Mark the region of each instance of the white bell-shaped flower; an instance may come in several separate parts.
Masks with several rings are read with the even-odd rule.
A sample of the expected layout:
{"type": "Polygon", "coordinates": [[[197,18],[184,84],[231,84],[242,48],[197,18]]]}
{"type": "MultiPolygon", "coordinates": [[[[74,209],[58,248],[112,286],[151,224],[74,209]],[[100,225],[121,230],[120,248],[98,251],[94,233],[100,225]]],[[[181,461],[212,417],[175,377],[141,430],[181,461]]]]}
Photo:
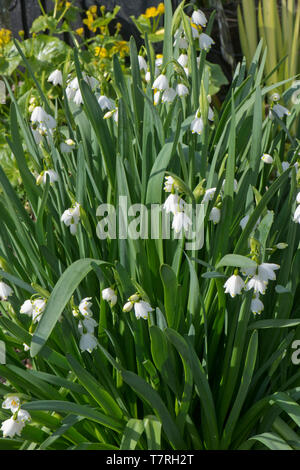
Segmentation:
{"type": "Polygon", "coordinates": [[[234,274],[224,283],[225,293],[229,293],[232,298],[233,298],[237,295],[241,294],[242,289],[246,286],[242,278],[237,274],[234,274]]]}
{"type": "Polygon", "coordinates": [[[149,303],[142,300],[139,301],[134,303],[134,309],[135,315],[137,319],[142,318],[146,320],[148,317],[149,312],[153,311],[153,309],[149,303]]]}
{"type": "Polygon", "coordinates": [[[52,83],[54,86],[58,85],[62,86],[63,84],[63,78],[62,73],[61,71],[56,69],[56,70],[51,73],[48,79],[48,82],[52,83]]]}
{"type": "Polygon", "coordinates": [[[3,300],[7,300],[9,296],[10,296],[14,293],[13,292],[12,288],[5,283],[1,281],[0,282],[0,299],[3,300]]]}

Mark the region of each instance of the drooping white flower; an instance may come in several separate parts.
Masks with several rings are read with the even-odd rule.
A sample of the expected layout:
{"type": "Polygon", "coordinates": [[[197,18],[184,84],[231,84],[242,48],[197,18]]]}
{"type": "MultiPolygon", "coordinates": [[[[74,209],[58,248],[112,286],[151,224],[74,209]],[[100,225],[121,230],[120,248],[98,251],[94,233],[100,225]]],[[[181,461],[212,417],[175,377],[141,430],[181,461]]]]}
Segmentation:
{"type": "MultiPolygon", "coordinates": [[[[234,192],[235,192],[237,191],[238,183],[236,179],[234,179],[234,192]]],[[[222,184],[222,189],[224,192],[226,181],[226,180],[225,178],[222,184]]]]}
{"type": "MultiPolygon", "coordinates": [[[[249,220],[250,216],[248,215],[247,215],[243,217],[240,222],[240,225],[242,229],[243,231],[246,226],[249,220]]],[[[259,224],[260,224],[261,218],[259,218],[256,223],[253,230],[255,231],[259,224]]]]}
{"type": "Polygon", "coordinates": [[[260,276],[255,275],[248,281],[245,288],[247,291],[253,289],[254,289],[254,292],[257,293],[265,294],[266,289],[267,285],[267,282],[262,281],[259,277],[260,276]]]}
{"type": "Polygon", "coordinates": [[[115,291],[111,288],[107,288],[102,290],[102,298],[108,302],[109,302],[111,307],[113,307],[117,302],[117,296],[115,291]]]}
{"type": "Polygon", "coordinates": [[[116,107],[113,114],[113,119],[116,124],[118,123],[118,107],[116,107]]]}
{"type": "Polygon", "coordinates": [[[36,323],[40,321],[42,313],[43,313],[46,307],[46,300],[41,298],[40,298],[33,300],[33,306],[32,317],[33,323],[36,323]]]}
{"type": "Polygon", "coordinates": [[[259,295],[257,295],[252,299],[251,304],[251,309],[252,313],[256,314],[260,314],[264,309],[264,305],[260,299],[259,300],[259,295]]]}
{"type": "Polygon", "coordinates": [[[204,13],[199,9],[197,10],[195,10],[192,15],[192,22],[197,25],[202,27],[206,27],[207,21],[207,19],[204,13]]]}
{"type": "Polygon", "coordinates": [[[149,70],[145,73],[145,79],[148,84],[151,80],[151,74],[149,70]]]}
{"type": "Polygon", "coordinates": [[[163,206],[164,210],[168,213],[171,213],[175,214],[176,212],[181,211],[184,209],[184,201],[176,194],[170,194],[166,200],[163,206]]]}
{"type": "Polygon", "coordinates": [[[214,113],[213,109],[209,106],[208,111],[208,118],[212,123],[214,120],[214,113]]]}
{"type": "Polygon", "coordinates": [[[221,212],[219,208],[215,207],[213,207],[210,213],[209,220],[213,222],[214,224],[218,224],[220,220],[221,216],[221,212]]]}
{"type": "Polygon", "coordinates": [[[162,102],[172,102],[175,98],[177,94],[175,90],[173,88],[169,88],[165,90],[162,96],[162,102]]]}
{"type": "Polygon", "coordinates": [[[178,96],[183,97],[189,94],[189,91],[187,87],[183,84],[177,84],[176,89],[176,94],[177,92],[178,96]]]}
{"type": "Polygon", "coordinates": [[[162,93],[158,90],[159,91],[155,91],[153,101],[155,106],[159,103],[161,94],[162,93]]]}
{"type": "Polygon", "coordinates": [[[188,49],[188,44],[189,46],[187,39],[185,38],[183,30],[179,29],[177,29],[174,35],[174,41],[173,45],[175,48],[178,44],[179,49],[184,49],[184,50],[188,49]]]}
{"type": "Polygon", "coordinates": [[[147,63],[144,57],[140,55],[138,55],[138,62],[140,70],[144,70],[145,74],[146,73],[148,68],[147,63]]]}
{"type": "Polygon", "coordinates": [[[188,55],[186,54],[182,54],[178,57],[177,61],[183,68],[187,66],[188,62],[188,55]]]}
{"type": "Polygon", "coordinates": [[[201,50],[209,51],[211,47],[215,42],[214,41],[211,37],[204,33],[201,33],[199,36],[199,46],[201,50]]]}
{"type": "Polygon", "coordinates": [[[214,197],[216,189],[216,187],[212,188],[210,188],[206,190],[202,200],[202,203],[205,203],[211,201],[214,197]]]}
{"type": "Polygon", "coordinates": [[[76,76],[74,79],[69,82],[68,83],[66,90],[66,95],[69,100],[72,100],[75,96],[76,93],[79,88],[79,84],[78,79],[76,76]]]}
{"type": "Polygon", "coordinates": [[[11,296],[13,293],[13,291],[10,286],[9,286],[5,283],[1,281],[0,282],[0,299],[3,300],[7,300],[9,296],[11,296]]]}
{"type": "Polygon", "coordinates": [[[273,159],[271,155],[264,153],[261,158],[262,161],[267,164],[271,164],[273,163],[273,159]]]}
{"type": "Polygon", "coordinates": [[[30,300],[26,300],[22,305],[20,311],[21,314],[28,314],[26,315],[32,316],[33,308],[33,302],[30,300]]]}
{"type": "Polygon", "coordinates": [[[80,340],[79,346],[82,352],[87,351],[90,353],[96,348],[98,343],[97,339],[93,334],[89,333],[85,333],[81,335],[80,340]]]}
{"type": "Polygon", "coordinates": [[[84,79],[87,84],[88,82],[88,84],[92,89],[96,88],[99,84],[99,82],[96,78],[89,76],[85,74],[83,74],[84,79]]]}
{"type": "Polygon", "coordinates": [[[79,312],[84,316],[91,317],[93,314],[91,310],[92,302],[90,302],[91,298],[92,297],[89,297],[82,299],[79,305],[79,312]]]}
{"type": "Polygon", "coordinates": [[[241,294],[242,289],[246,286],[242,278],[237,274],[234,274],[224,283],[225,293],[229,293],[232,298],[233,298],[237,295],[241,294]]]}
{"type": "Polygon", "coordinates": [[[56,69],[56,70],[51,73],[48,79],[48,82],[53,83],[54,86],[58,85],[62,86],[63,84],[63,78],[62,73],[61,71],[56,69]]]}
{"type": "Polygon", "coordinates": [[[204,126],[204,125],[203,121],[201,117],[196,116],[194,120],[192,122],[190,128],[192,133],[196,133],[199,135],[203,132],[204,126]]]}
{"type": "Polygon", "coordinates": [[[9,437],[13,437],[16,435],[20,436],[21,432],[25,425],[23,422],[17,419],[14,419],[14,417],[12,417],[2,422],[1,429],[4,438],[9,437]]]}
{"type": "Polygon", "coordinates": [[[185,230],[183,231],[188,231],[190,226],[192,225],[192,221],[186,213],[182,211],[179,211],[175,213],[173,218],[172,227],[176,233],[178,233],[183,229],[185,230]]]}
{"type": "Polygon", "coordinates": [[[280,269],[280,265],[272,263],[263,263],[258,266],[258,276],[262,281],[267,282],[270,280],[276,280],[276,276],[274,271],[280,269]]]}
{"type": "Polygon", "coordinates": [[[40,123],[45,121],[47,117],[48,114],[46,112],[42,107],[38,106],[37,107],[36,106],[32,112],[30,120],[31,119],[32,122],[35,122],[40,123]]]}
{"type": "Polygon", "coordinates": [[[82,94],[80,89],[78,89],[75,94],[74,99],[73,97],[73,102],[77,105],[83,104],[83,99],[82,94]]]}
{"type": "Polygon", "coordinates": [[[173,177],[171,176],[166,176],[165,179],[166,180],[164,184],[164,191],[167,192],[172,192],[172,191],[174,187],[175,181],[173,177]]]}
{"type": "Polygon", "coordinates": [[[72,235],[75,235],[77,230],[77,225],[79,224],[80,218],[80,204],[76,203],[73,207],[66,210],[64,212],[61,217],[61,221],[68,227],[70,227],[70,231],[72,235]]]}
{"type": "Polygon", "coordinates": [[[94,332],[94,330],[98,324],[92,317],[86,317],[81,321],[79,322],[78,327],[80,334],[84,334],[84,330],[86,330],[87,333],[93,334],[94,332]]]}
{"type": "Polygon", "coordinates": [[[9,396],[3,401],[2,406],[3,409],[7,409],[11,410],[12,413],[14,413],[19,409],[20,405],[20,401],[19,397],[15,396],[9,396]]]}
{"type": "Polygon", "coordinates": [[[23,343],[23,347],[25,352],[29,351],[30,350],[30,346],[25,343],[23,343]]]}
{"type": "Polygon", "coordinates": [[[279,104],[277,104],[273,106],[272,110],[273,111],[270,110],[269,116],[271,119],[275,119],[274,118],[272,111],[274,112],[277,116],[280,120],[281,119],[286,115],[290,115],[290,111],[286,108],[283,106],[279,104]]]}
{"type": "Polygon", "coordinates": [[[300,204],[300,192],[298,192],[296,199],[297,204],[300,204]]]}
{"type": "Polygon", "coordinates": [[[42,108],[42,107],[39,106],[35,107],[31,115],[31,121],[39,124],[40,129],[46,131],[50,129],[50,130],[55,128],[57,124],[56,120],[50,115],[42,108]]]}
{"type": "Polygon", "coordinates": [[[293,218],[293,221],[300,224],[300,206],[299,204],[295,211],[293,218]]]}
{"type": "Polygon", "coordinates": [[[98,103],[102,111],[103,111],[106,109],[111,110],[115,108],[115,102],[109,98],[104,95],[100,95],[98,99],[98,103]]]}
{"type": "Polygon", "coordinates": [[[160,74],[155,80],[152,86],[152,89],[156,89],[160,91],[161,91],[165,90],[169,88],[169,83],[167,78],[164,74],[160,74]]]}
{"type": "Polygon", "coordinates": [[[149,312],[153,311],[153,309],[149,303],[142,300],[141,300],[134,303],[134,307],[135,315],[137,319],[142,318],[146,320],[148,317],[149,312]]]}
{"type": "Polygon", "coordinates": [[[13,416],[2,423],[1,428],[2,433],[3,431],[3,436],[4,438],[9,437],[13,437],[16,435],[21,435],[21,432],[24,427],[26,422],[30,421],[31,417],[29,413],[27,411],[20,409],[15,417],[13,416]]]}
{"type": "Polygon", "coordinates": [[[35,141],[38,146],[40,144],[42,140],[42,136],[40,132],[39,133],[39,129],[33,129],[31,126],[31,130],[35,141]]]}
{"type": "Polygon", "coordinates": [[[47,302],[46,299],[40,298],[36,298],[38,299],[30,300],[26,300],[21,307],[20,312],[21,314],[25,314],[32,317],[33,324],[34,323],[36,323],[40,321],[42,313],[43,313],[46,307],[47,302]]]}
{"type": "Polygon", "coordinates": [[[58,181],[59,178],[57,173],[53,170],[49,169],[51,170],[48,170],[44,171],[42,175],[39,176],[42,176],[42,181],[45,185],[46,184],[47,178],[47,174],[49,177],[51,185],[52,184],[58,181]]]}

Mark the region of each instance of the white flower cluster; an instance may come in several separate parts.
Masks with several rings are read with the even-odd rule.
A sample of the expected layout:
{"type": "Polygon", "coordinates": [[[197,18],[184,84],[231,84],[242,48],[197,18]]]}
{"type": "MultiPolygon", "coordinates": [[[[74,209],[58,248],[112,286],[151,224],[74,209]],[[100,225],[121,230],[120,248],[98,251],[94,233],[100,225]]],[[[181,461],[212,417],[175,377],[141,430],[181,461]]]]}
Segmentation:
{"type": "Polygon", "coordinates": [[[293,217],[293,221],[300,224],[300,192],[298,192],[296,199],[297,204],[298,204],[293,217]]]}
{"type": "Polygon", "coordinates": [[[9,286],[5,283],[1,281],[0,282],[0,300],[7,300],[9,296],[11,296],[13,293],[13,291],[10,286],[9,286]]]}
{"type": "Polygon", "coordinates": [[[98,324],[93,318],[93,313],[91,310],[92,304],[90,296],[86,298],[82,299],[78,307],[73,309],[73,316],[79,318],[78,329],[81,336],[79,346],[82,352],[87,351],[90,353],[96,348],[98,343],[97,339],[94,335],[94,330],[98,324]]]}
{"type": "Polygon", "coordinates": [[[70,233],[74,236],[77,232],[77,227],[80,221],[80,204],[76,202],[72,207],[64,211],[64,212],[61,217],[61,221],[68,227],[70,227],[70,233]]]}
{"type": "Polygon", "coordinates": [[[36,142],[38,144],[40,143],[43,135],[47,135],[52,133],[54,128],[56,128],[57,124],[56,120],[49,114],[40,106],[36,106],[33,110],[30,119],[33,125],[31,129],[32,129],[33,135],[36,142]]]}
{"type": "Polygon", "coordinates": [[[36,323],[40,321],[42,314],[45,310],[47,301],[43,298],[37,298],[35,299],[29,299],[25,301],[21,307],[20,312],[21,314],[25,314],[31,317],[33,323],[36,323]]]}
{"type": "MultiPolygon", "coordinates": [[[[169,103],[173,101],[176,96],[183,97],[189,94],[189,90],[187,85],[183,83],[184,79],[178,80],[174,87],[171,86],[167,77],[161,70],[163,63],[163,55],[157,54],[155,62],[154,81],[152,87],[154,91],[154,104],[156,105],[161,101],[163,103],[169,103]]],[[[204,14],[201,10],[195,10],[192,15],[191,22],[191,29],[193,38],[198,39],[200,49],[208,51],[214,42],[212,38],[201,31],[207,25],[207,20],[204,14]]],[[[182,26],[180,26],[176,31],[174,35],[174,46],[178,46],[179,52],[179,56],[177,60],[179,64],[184,70],[186,76],[189,76],[188,57],[186,50],[188,49],[189,43],[182,26]]],[[[147,62],[143,56],[139,54],[138,61],[140,70],[145,72],[145,79],[148,84],[151,80],[151,74],[147,62]]],[[[209,116],[211,118],[213,114],[210,109],[209,116]]],[[[200,58],[196,58],[199,64],[200,58]]]]}
{"type": "MultiPolygon", "coordinates": [[[[219,223],[221,218],[221,211],[217,203],[217,205],[212,208],[210,212],[209,219],[211,221],[215,224],[219,223]]],[[[215,195],[216,189],[216,187],[213,187],[206,190],[203,197],[202,202],[204,204],[209,202],[213,200],[215,195]]],[[[222,199],[225,186],[226,182],[226,180],[224,180],[222,186],[220,197],[222,199]]],[[[234,184],[233,188],[235,193],[237,191],[238,183],[236,179],[234,179],[234,184]]]]}
{"type": "Polygon", "coordinates": [[[259,294],[264,295],[268,284],[269,280],[275,280],[276,276],[274,271],[278,270],[281,266],[271,263],[262,263],[253,268],[248,268],[243,270],[242,274],[248,277],[246,282],[239,276],[237,268],[234,273],[224,284],[225,292],[229,294],[233,298],[241,293],[244,288],[247,292],[253,288],[254,296],[251,303],[251,311],[254,313],[261,313],[264,307],[263,303],[259,300],[259,294]]]}
{"type": "MultiPolygon", "coordinates": [[[[79,82],[77,77],[76,77],[71,80],[70,79],[67,81],[66,94],[67,98],[71,101],[71,100],[77,105],[83,104],[83,100],[81,92],[79,85],[79,82]]],[[[93,89],[97,87],[99,84],[98,80],[85,74],[83,74],[83,78],[86,83],[93,89]]]]}
{"type": "MultiPolygon", "coordinates": [[[[191,30],[193,39],[198,39],[199,43],[199,49],[208,51],[214,43],[213,39],[208,35],[202,32],[204,27],[206,27],[207,23],[207,19],[205,15],[202,11],[198,9],[193,12],[191,19],[191,30]]],[[[188,49],[188,40],[183,30],[179,28],[176,32],[174,36],[175,40],[174,42],[174,46],[178,45],[179,49],[188,49]]]]}
{"type": "Polygon", "coordinates": [[[168,213],[173,213],[173,218],[172,227],[176,233],[181,232],[183,228],[187,232],[192,224],[192,221],[185,211],[185,201],[178,195],[175,181],[172,176],[166,176],[165,180],[164,190],[171,193],[166,200],[162,208],[168,213]]]}
{"type": "Polygon", "coordinates": [[[127,303],[124,305],[123,310],[125,312],[129,312],[134,308],[135,315],[137,319],[144,318],[142,319],[147,320],[149,313],[149,312],[153,311],[153,309],[149,303],[141,299],[140,295],[139,294],[135,294],[131,296],[128,299],[127,303]]]}
{"type": "Polygon", "coordinates": [[[15,396],[8,396],[2,404],[2,409],[9,409],[13,413],[11,417],[3,422],[2,421],[1,429],[4,438],[8,437],[12,438],[16,435],[20,436],[21,432],[25,425],[27,421],[31,421],[31,416],[26,410],[22,410],[20,406],[20,401],[19,397],[15,396]]]}

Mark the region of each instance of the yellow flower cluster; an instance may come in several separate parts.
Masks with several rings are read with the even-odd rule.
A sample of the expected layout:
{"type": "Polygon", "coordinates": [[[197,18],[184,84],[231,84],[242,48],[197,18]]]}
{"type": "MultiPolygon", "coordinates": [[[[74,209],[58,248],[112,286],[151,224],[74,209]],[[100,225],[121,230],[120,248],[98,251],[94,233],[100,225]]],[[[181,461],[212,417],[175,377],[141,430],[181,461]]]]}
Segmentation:
{"type": "Polygon", "coordinates": [[[78,36],[82,37],[84,34],[84,28],[80,27],[81,28],[77,28],[75,31],[78,36]]]}
{"type": "Polygon", "coordinates": [[[105,47],[101,47],[97,46],[96,48],[95,46],[95,56],[98,57],[102,58],[106,58],[108,55],[107,49],[105,47]]]}
{"type": "Polygon", "coordinates": [[[64,9],[65,8],[70,8],[72,4],[70,1],[61,0],[58,5],[57,9],[60,10],[64,9]]]}
{"type": "Polygon", "coordinates": [[[154,7],[151,7],[147,8],[145,12],[142,16],[146,18],[153,18],[164,13],[165,11],[164,3],[160,3],[157,7],[157,8],[153,6],[154,7]]]}
{"type": "Polygon", "coordinates": [[[6,44],[10,42],[12,36],[12,32],[10,30],[3,28],[1,29],[0,30],[0,47],[2,47],[6,44]]]}
{"type": "Polygon", "coordinates": [[[88,29],[93,32],[96,32],[97,28],[93,26],[93,23],[97,17],[97,7],[96,5],[92,5],[87,11],[86,13],[87,19],[86,17],[83,21],[83,23],[87,25],[88,29]]]}
{"type": "Polygon", "coordinates": [[[125,55],[129,53],[129,49],[127,41],[116,41],[114,44],[114,45],[111,50],[112,54],[118,53],[122,59],[125,55]]]}

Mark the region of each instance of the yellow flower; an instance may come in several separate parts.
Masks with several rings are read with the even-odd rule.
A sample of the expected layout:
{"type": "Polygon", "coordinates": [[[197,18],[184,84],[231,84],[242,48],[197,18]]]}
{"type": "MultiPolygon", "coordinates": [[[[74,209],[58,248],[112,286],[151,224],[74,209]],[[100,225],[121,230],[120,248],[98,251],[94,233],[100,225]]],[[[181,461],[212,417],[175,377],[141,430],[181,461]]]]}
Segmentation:
{"type": "Polygon", "coordinates": [[[72,4],[72,3],[67,1],[66,4],[66,8],[70,8],[72,4]]]}
{"type": "Polygon", "coordinates": [[[107,50],[106,48],[97,46],[96,48],[95,46],[95,56],[98,57],[103,58],[107,57],[108,53],[107,54],[107,50]]]}
{"type": "Polygon", "coordinates": [[[75,30],[75,31],[77,35],[82,36],[83,36],[84,32],[84,28],[82,27],[75,30]]]}
{"type": "Polygon", "coordinates": [[[117,41],[112,49],[112,53],[119,53],[122,58],[127,54],[129,53],[129,48],[127,42],[128,41],[117,41]]]}
{"type": "Polygon", "coordinates": [[[163,14],[165,12],[165,8],[164,3],[160,3],[157,7],[157,10],[159,14],[163,14]]]}
{"type": "Polygon", "coordinates": [[[97,6],[95,5],[91,5],[93,6],[90,6],[89,10],[92,14],[93,16],[97,16],[97,6]]]}
{"type": "Polygon", "coordinates": [[[151,18],[156,17],[159,13],[157,9],[154,6],[152,7],[147,8],[144,14],[142,15],[146,18],[151,18]]]}
{"type": "Polygon", "coordinates": [[[4,46],[5,44],[9,43],[11,39],[12,33],[10,30],[3,28],[1,29],[0,30],[0,46],[4,46]]]}
{"type": "Polygon", "coordinates": [[[96,32],[97,27],[93,27],[94,18],[91,12],[89,11],[86,12],[87,18],[83,20],[83,23],[87,25],[88,29],[93,32],[96,32]]]}

